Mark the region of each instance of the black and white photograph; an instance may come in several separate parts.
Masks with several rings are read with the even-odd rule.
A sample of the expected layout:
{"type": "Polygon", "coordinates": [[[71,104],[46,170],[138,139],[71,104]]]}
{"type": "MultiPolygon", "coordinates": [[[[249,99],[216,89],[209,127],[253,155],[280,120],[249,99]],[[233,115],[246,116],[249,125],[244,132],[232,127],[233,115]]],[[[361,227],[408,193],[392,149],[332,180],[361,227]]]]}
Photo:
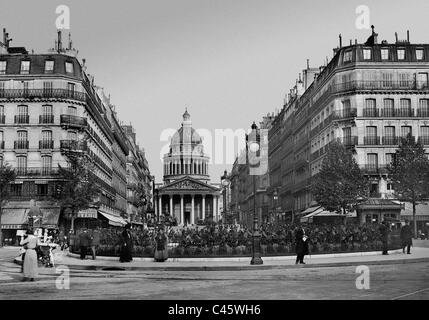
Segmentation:
{"type": "MultiPolygon", "coordinates": [[[[30,300],[87,300],[134,301],[166,318],[228,318],[234,316],[265,318],[274,310],[265,303],[277,303],[279,310],[286,310],[281,304],[299,300],[372,300],[429,300],[429,25],[427,0],[299,0],[160,0],[88,1],[66,0],[22,1],[0,0],[0,302],[30,300]]],[[[305,304],[298,308],[306,314],[305,304]]]]}

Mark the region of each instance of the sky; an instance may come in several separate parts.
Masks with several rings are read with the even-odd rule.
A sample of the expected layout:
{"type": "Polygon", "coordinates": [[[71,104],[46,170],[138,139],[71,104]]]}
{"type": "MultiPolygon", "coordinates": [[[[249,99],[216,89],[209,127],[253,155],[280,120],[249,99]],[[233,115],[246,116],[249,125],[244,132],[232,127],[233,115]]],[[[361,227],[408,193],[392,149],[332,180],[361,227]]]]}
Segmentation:
{"type": "MultiPolygon", "coordinates": [[[[11,46],[24,46],[30,51],[42,53],[53,47],[56,34],[57,5],[67,5],[70,9],[70,30],[74,47],[79,50],[78,59],[86,58],[87,72],[95,76],[95,83],[111,95],[111,102],[116,105],[120,120],[135,127],[138,143],[145,149],[151,171],[158,183],[162,181],[161,149],[168,143],[159,139],[164,129],[179,129],[185,107],[191,115],[194,129],[207,129],[214,134],[214,129],[248,129],[253,121],[260,122],[263,116],[281,109],[284,97],[293,85],[309,59],[311,67],[319,67],[332,57],[334,48],[338,46],[338,34],[342,34],[344,45],[355,39],[362,44],[370,34],[370,30],[356,28],[356,21],[360,14],[355,12],[358,6],[365,5],[369,8],[369,18],[381,40],[394,41],[394,33],[398,32],[400,39],[406,39],[406,31],[410,29],[410,40],[414,43],[429,43],[428,21],[429,4],[428,0],[410,0],[406,2],[394,0],[325,0],[321,1],[251,0],[126,0],[118,1],[16,0],[12,1],[0,0],[0,27],[5,27],[13,40],[11,46]]],[[[219,182],[224,169],[230,170],[231,163],[226,162],[210,166],[211,182],[219,182]]]]}

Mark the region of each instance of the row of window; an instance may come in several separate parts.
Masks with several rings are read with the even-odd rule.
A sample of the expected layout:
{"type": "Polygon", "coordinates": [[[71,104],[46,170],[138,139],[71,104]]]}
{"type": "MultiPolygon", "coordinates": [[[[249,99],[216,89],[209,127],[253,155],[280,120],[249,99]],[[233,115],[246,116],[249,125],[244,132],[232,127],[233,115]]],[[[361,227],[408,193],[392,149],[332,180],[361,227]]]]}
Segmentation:
{"type": "MultiPolygon", "coordinates": [[[[28,74],[30,73],[31,61],[27,60],[23,60],[21,61],[20,70],[20,74],[28,74]]],[[[47,73],[53,73],[55,61],[53,60],[45,60],[44,72],[47,73]]],[[[73,62],[65,62],[65,69],[67,74],[74,74],[73,62]]],[[[7,65],[7,61],[3,60],[0,60],[0,74],[6,74],[7,65]]]]}
{"type": "MultiPolygon", "coordinates": [[[[387,61],[392,60],[393,51],[392,53],[390,48],[380,48],[381,60],[387,61]]],[[[362,53],[363,59],[369,61],[373,59],[373,48],[363,48],[362,53]]],[[[425,58],[425,53],[423,48],[416,48],[415,51],[416,59],[419,61],[423,61],[425,58]]],[[[403,48],[396,49],[397,60],[406,60],[406,50],[403,48]]],[[[352,50],[345,50],[343,57],[343,63],[352,62],[352,50]]]]}

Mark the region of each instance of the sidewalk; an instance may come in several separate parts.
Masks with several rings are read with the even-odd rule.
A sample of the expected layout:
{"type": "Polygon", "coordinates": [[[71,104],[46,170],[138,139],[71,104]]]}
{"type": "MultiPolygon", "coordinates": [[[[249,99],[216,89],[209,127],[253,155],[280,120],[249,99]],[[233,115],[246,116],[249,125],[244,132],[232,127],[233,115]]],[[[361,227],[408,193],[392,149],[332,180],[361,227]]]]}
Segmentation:
{"type": "Polygon", "coordinates": [[[163,263],[158,263],[149,258],[135,258],[133,262],[127,263],[120,263],[118,257],[114,260],[104,257],[100,257],[96,260],[88,259],[81,261],[77,255],[66,252],[57,252],[55,255],[55,261],[56,265],[67,265],[70,269],[81,270],[110,270],[114,271],[119,270],[175,271],[222,271],[259,269],[257,270],[271,269],[330,267],[368,265],[397,264],[421,262],[429,262],[429,248],[424,248],[414,247],[411,255],[403,254],[401,250],[390,251],[388,255],[383,255],[379,252],[351,253],[339,254],[314,255],[305,257],[306,265],[295,265],[295,256],[271,257],[262,257],[264,264],[255,266],[250,265],[250,257],[239,258],[235,258],[175,259],[170,259],[163,263]]]}

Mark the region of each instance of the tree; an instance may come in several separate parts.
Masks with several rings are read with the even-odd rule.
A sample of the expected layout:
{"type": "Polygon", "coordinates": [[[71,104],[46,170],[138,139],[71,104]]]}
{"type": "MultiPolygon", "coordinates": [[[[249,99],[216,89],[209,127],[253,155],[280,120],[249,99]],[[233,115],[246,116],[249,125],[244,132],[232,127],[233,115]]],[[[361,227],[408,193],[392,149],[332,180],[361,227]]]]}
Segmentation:
{"type": "Polygon", "coordinates": [[[5,164],[1,164],[0,169],[0,247],[1,247],[3,243],[2,238],[2,228],[1,223],[2,209],[5,204],[6,204],[10,197],[10,183],[14,181],[16,177],[16,174],[14,169],[10,166],[5,164]]]}
{"type": "Polygon", "coordinates": [[[425,150],[420,142],[416,142],[409,134],[407,138],[403,138],[392,162],[388,167],[389,175],[395,194],[399,200],[412,203],[413,209],[413,215],[414,235],[417,236],[416,206],[419,202],[427,199],[429,192],[429,160],[425,154],[425,150]]]}
{"type": "Polygon", "coordinates": [[[147,197],[145,189],[142,183],[138,183],[136,188],[134,192],[134,195],[136,202],[137,209],[139,213],[143,219],[143,221],[146,221],[146,217],[145,206],[147,203],[147,197]]]}
{"type": "Polygon", "coordinates": [[[69,209],[71,213],[71,231],[74,231],[74,221],[79,211],[89,208],[90,206],[99,195],[99,187],[97,183],[97,179],[92,170],[93,164],[90,158],[85,154],[78,152],[69,152],[65,155],[68,161],[68,166],[63,167],[59,164],[59,174],[60,178],[55,192],[54,197],[59,203],[62,209],[69,209]]]}
{"type": "Polygon", "coordinates": [[[329,145],[327,153],[322,163],[322,169],[313,177],[311,185],[311,191],[316,201],[327,210],[333,211],[346,214],[346,209],[349,209],[367,198],[368,190],[368,183],[367,179],[362,173],[353,155],[343,144],[335,141],[329,145]]]}

